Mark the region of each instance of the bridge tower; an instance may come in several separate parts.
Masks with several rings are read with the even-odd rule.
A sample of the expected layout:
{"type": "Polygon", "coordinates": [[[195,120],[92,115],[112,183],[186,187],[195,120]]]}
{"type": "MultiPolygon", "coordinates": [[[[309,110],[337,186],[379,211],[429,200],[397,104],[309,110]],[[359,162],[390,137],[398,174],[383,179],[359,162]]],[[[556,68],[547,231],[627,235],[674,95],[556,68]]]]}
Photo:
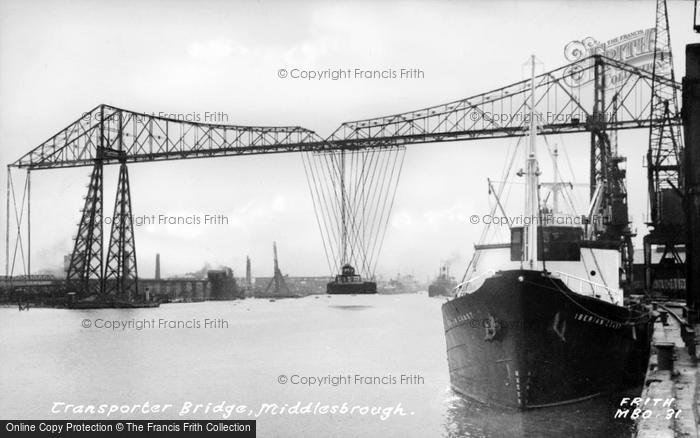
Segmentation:
{"type": "Polygon", "coordinates": [[[105,115],[105,106],[101,105],[95,114],[101,122],[94,128],[95,156],[91,177],[70,261],[66,279],[66,286],[69,292],[77,292],[79,297],[96,296],[101,300],[133,300],[137,293],[137,272],[128,171],[126,164],[126,154],[123,150],[123,117],[113,117],[105,115]],[[116,197],[106,262],[104,258],[103,207],[104,202],[103,183],[103,168],[105,161],[117,159],[120,165],[116,197]]]}
{"type": "Polygon", "coordinates": [[[127,165],[123,160],[120,165],[120,169],[109,243],[105,267],[103,292],[106,298],[130,301],[137,297],[138,289],[137,267],[130,190],[127,165]]]}
{"type": "Polygon", "coordinates": [[[70,260],[66,278],[66,285],[69,292],[77,292],[80,297],[91,295],[102,295],[103,231],[103,166],[101,158],[97,158],[94,164],[82,213],[70,260]]]}

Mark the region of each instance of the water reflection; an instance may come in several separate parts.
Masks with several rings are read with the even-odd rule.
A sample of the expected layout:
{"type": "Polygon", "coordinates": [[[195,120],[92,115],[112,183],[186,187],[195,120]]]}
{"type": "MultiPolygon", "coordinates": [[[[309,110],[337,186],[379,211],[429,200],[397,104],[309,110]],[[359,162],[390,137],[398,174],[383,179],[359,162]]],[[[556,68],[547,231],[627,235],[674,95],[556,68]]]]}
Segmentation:
{"type": "Polygon", "coordinates": [[[363,310],[372,308],[372,306],[364,305],[330,305],[329,307],[331,308],[343,310],[363,310]]]}
{"type": "Polygon", "coordinates": [[[492,408],[462,397],[451,390],[447,391],[445,397],[444,431],[442,436],[450,438],[465,437],[491,438],[498,437],[531,437],[536,438],[585,437],[630,437],[633,430],[633,421],[614,418],[621,397],[638,395],[641,391],[638,387],[613,395],[600,397],[582,402],[557,407],[522,411],[492,408]]]}

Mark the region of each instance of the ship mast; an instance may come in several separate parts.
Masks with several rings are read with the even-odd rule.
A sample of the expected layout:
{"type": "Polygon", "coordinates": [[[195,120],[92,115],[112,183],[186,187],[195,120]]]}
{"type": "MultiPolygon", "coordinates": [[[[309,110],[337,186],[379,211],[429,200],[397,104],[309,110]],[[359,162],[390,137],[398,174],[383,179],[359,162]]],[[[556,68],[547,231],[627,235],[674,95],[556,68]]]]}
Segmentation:
{"type": "Polygon", "coordinates": [[[526,185],[526,204],[525,208],[526,218],[526,231],[525,235],[526,247],[525,257],[528,262],[530,269],[534,269],[537,258],[537,233],[539,218],[538,179],[538,165],[536,151],[536,135],[537,137],[535,118],[535,58],[533,54],[531,57],[531,81],[529,133],[529,149],[527,158],[526,169],[527,180],[526,185]]]}

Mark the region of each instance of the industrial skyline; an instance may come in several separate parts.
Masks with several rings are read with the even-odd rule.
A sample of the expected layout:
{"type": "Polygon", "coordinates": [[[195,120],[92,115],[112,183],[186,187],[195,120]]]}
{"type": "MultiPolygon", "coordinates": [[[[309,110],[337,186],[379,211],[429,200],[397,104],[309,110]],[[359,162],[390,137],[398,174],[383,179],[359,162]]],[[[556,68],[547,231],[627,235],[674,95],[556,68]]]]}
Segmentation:
{"type": "MultiPolygon", "coordinates": [[[[567,42],[589,36],[602,40],[653,26],[652,8],[632,8],[624,2],[598,5],[598,9],[571,2],[560,4],[542,3],[557,19],[546,33],[527,18],[529,8],[506,2],[485,8],[442,3],[423,9],[402,3],[327,8],[316,3],[288,10],[296,25],[281,22],[279,35],[264,35],[254,30],[256,23],[269,25],[271,3],[248,8],[243,15],[234,17],[226,5],[208,6],[185,33],[178,33],[187,12],[176,4],[157,18],[168,30],[157,35],[140,18],[127,36],[112,31],[125,13],[110,5],[100,5],[74,17],[65,16],[52,41],[32,39],[30,29],[18,29],[7,17],[41,7],[59,15],[64,14],[56,4],[25,5],[4,2],[0,47],[3,66],[0,94],[7,105],[0,109],[0,140],[3,163],[11,162],[96,104],[103,101],[145,112],[200,117],[215,113],[224,123],[301,125],[326,135],[342,121],[424,107],[484,92],[523,79],[522,64],[535,46],[543,51],[536,54],[549,69],[565,64],[563,49],[567,42]],[[340,68],[356,65],[368,70],[419,68],[426,73],[422,79],[306,80],[280,77],[278,70],[340,68]],[[407,30],[421,26],[431,32],[444,31],[440,49],[454,54],[454,64],[444,65],[444,54],[432,54],[434,42],[407,30]],[[110,51],[119,52],[121,66],[135,66],[117,77],[108,66],[110,51]],[[216,14],[230,15],[238,26],[208,26],[207,17],[216,14]],[[122,52],[138,37],[150,42],[152,47],[122,52]],[[95,32],[91,20],[94,14],[112,17],[100,23],[107,32],[95,32]],[[81,54],[101,46],[98,62],[90,62],[81,54]],[[361,21],[367,31],[361,35],[342,23],[361,21]],[[621,30],[615,16],[626,12],[629,28],[621,30]],[[85,71],[67,74],[73,64],[89,66],[85,71]],[[493,35],[474,44],[468,41],[478,35],[493,35]],[[399,17],[387,26],[381,24],[389,15],[399,17]],[[76,89],[82,90],[77,98],[67,97],[76,89]],[[381,35],[371,46],[366,40],[381,35]]],[[[140,272],[152,272],[155,252],[168,256],[163,276],[191,271],[206,263],[230,266],[239,274],[244,270],[246,253],[253,257],[255,275],[267,274],[272,257],[268,242],[277,239],[285,272],[294,275],[328,275],[300,157],[290,154],[171,163],[167,165],[143,164],[131,166],[134,216],[161,215],[172,217],[226,216],[226,224],[145,224],[136,228],[140,272]]],[[[470,215],[488,213],[486,177],[498,177],[511,140],[485,140],[474,142],[409,147],[378,274],[412,273],[421,278],[436,273],[441,260],[455,259],[454,273],[461,272],[482,229],[469,223],[470,215]],[[477,167],[468,164],[491,156],[490,164],[477,167]]],[[[69,253],[88,173],[85,169],[35,172],[32,179],[34,240],[33,272],[61,268],[64,254],[69,253]]],[[[619,133],[620,153],[627,156],[631,214],[639,235],[645,233],[646,185],[642,159],[646,151],[647,131],[619,133]]],[[[691,31],[680,25],[691,3],[672,3],[670,10],[676,66],[684,64],[682,45],[691,31]]],[[[587,156],[587,134],[555,139],[576,163],[587,156]]],[[[113,193],[117,168],[106,167],[105,193],[113,193]]],[[[577,168],[577,182],[587,182],[587,166],[577,168]]],[[[158,8],[158,3],[145,3],[143,14],[158,8]]],[[[287,6],[274,4],[275,11],[287,6]]],[[[40,19],[34,26],[47,25],[40,19]]]]}

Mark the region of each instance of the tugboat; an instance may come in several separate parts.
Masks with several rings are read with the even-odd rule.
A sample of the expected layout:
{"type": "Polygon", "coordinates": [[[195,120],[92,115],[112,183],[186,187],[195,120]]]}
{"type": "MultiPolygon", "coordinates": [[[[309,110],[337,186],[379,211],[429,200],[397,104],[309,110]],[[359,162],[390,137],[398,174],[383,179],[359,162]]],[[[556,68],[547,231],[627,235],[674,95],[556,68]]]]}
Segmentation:
{"type": "Polygon", "coordinates": [[[457,283],[451,275],[450,277],[449,269],[446,263],[440,267],[440,273],[436,279],[430,285],[428,289],[428,294],[430,297],[445,296],[451,296],[453,291],[456,287],[457,283]]]}
{"type": "Polygon", "coordinates": [[[327,285],[327,294],[373,294],[377,293],[377,287],[376,282],[368,281],[363,281],[360,275],[356,274],[354,267],[347,263],[342,266],[340,275],[336,275],[334,281],[329,282],[327,285]]]}
{"type": "Polygon", "coordinates": [[[540,184],[536,147],[534,58],[533,56],[530,110],[529,141],[525,169],[518,172],[518,176],[524,176],[526,189],[523,221],[510,227],[510,241],[503,243],[478,243],[463,282],[457,286],[455,297],[442,304],[442,311],[451,384],[455,391],[469,398],[489,405],[519,409],[541,408],[579,401],[612,391],[642,375],[648,352],[652,320],[648,310],[640,305],[626,305],[620,285],[621,260],[620,241],[598,239],[588,231],[580,216],[562,214],[558,211],[557,197],[568,184],[560,183],[540,184]],[[541,206],[539,189],[550,186],[554,207],[541,206]]]}

